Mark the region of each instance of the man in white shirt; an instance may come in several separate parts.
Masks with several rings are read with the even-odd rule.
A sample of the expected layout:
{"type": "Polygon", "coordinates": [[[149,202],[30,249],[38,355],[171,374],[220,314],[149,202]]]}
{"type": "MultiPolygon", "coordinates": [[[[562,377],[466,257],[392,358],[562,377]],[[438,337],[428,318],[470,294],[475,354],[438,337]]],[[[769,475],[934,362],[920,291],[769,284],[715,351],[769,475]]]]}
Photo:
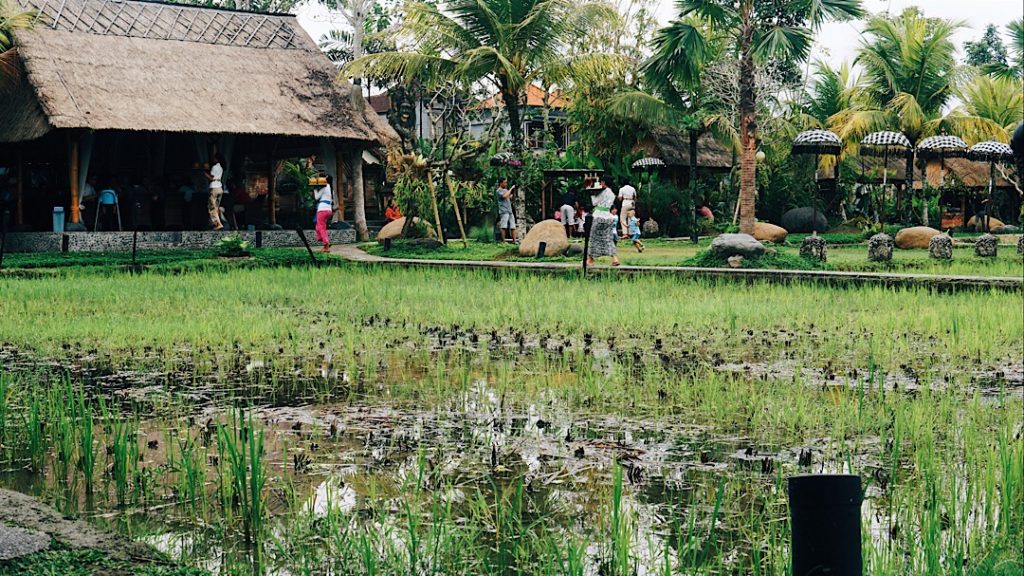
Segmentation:
{"type": "Polygon", "coordinates": [[[627,180],[619,190],[618,195],[618,199],[621,203],[621,207],[619,213],[619,220],[621,233],[620,236],[624,237],[628,236],[628,215],[629,211],[635,209],[637,197],[637,192],[635,188],[630,185],[627,180]]]}

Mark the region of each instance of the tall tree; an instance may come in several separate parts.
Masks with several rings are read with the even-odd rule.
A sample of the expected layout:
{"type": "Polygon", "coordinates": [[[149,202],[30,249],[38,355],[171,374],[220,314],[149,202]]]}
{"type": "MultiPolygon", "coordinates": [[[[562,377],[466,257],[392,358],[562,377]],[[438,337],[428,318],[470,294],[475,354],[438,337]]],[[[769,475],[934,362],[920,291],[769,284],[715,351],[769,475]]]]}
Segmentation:
{"type": "Polygon", "coordinates": [[[1008,143],[1012,132],[1024,119],[1024,84],[1019,80],[1008,78],[995,78],[979,75],[957,93],[963,104],[950,115],[950,121],[955,127],[960,117],[971,119],[961,129],[961,135],[969,142],[975,142],[989,138],[1008,143]]]}
{"type": "MultiPolygon", "coordinates": [[[[864,30],[865,39],[854,62],[863,69],[864,88],[857,101],[831,118],[829,123],[844,141],[857,142],[867,133],[877,130],[900,130],[915,144],[923,138],[950,127],[944,116],[944,110],[954,96],[957,86],[970,76],[971,69],[956,66],[956,48],[952,40],[954,33],[964,25],[960,22],[926,17],[916,8],[908,8],[897,16],[881,15],[870,18],[864,30]]],[[[961,126],[968,120],[961,117],[961,126]]]]}
{"type": "Polygon", "coordinates": [[[1007,50],[1000,37],[997,27],[990,23],[981,38],[975,41],[967,41],[964,46],[967,57],[967,64],[981,68],[990,65],[1007,66],[1007,50]]]}
{"type": "Polygon", "coordinates": [[[547,77],[557,77],[567,70],[578,72],[594,69],[601,59],[584,55],[570,58],[567,48],[572,41],[589,33],[592,25],[609,7],[600,3],[578,3],[571,0],[455,0],[441,7],[421,2],[409,4],[400,34],[409,49],[363,55],[345,67],[345,74],[408,83],[421,80],[427,87],[456,82],[468,85],[483,83],[494,86],[501,96],[508,119],[512,149],[521,153],[525,146],[521,112],[528,86],[547,77]]]}
{"type": "Polygon", "coordinates": [[[1010,38],[1009,57],[1008,61],[987,63],[981,68],[984,72],[997,78],[1024,79],[1024,18],[1010,22],[1007,26],[1007,32],[1010,38]]]}
{"type": "Polygon", "coordinates": [[[13,34],[19,29],[29,29],[33,24],[36,12],[20,10],[13,0],[0,0],[0,88],[3,88],[3,79],[15,77],[19,70],[16,58],[13,34]]]}
{"type": "Polygon", "coordinates": [[[671,26],[679,67],[697,70],[707,57],[708,34],[719,34],[727,38],[739,63],[739,133],[741,144],[740,190],[739,205],[741,232],[752,234],[755,222],[756,172],[756,151],[758,142],[756,68],[758,62],[773,58],[794,62],[805,61],[809,53],[814,31],[827,20],[860,17],[863,13],[859,0],[681,0],[677,3],[680,21],[692,15],[706,22],[708,32],[684,22],[676,22],[671,26]]]}

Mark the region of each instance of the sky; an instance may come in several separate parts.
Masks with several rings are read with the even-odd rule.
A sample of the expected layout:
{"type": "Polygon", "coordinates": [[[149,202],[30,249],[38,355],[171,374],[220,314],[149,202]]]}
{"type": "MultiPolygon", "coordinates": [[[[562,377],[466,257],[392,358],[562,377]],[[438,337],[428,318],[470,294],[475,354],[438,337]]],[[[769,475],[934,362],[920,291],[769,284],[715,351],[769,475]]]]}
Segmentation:
{"type": "MultiPolygon", "coordinates": [[[[965,21],[966,26],[956,34],[955,41],[958,48],[962,50],[963,42],[979,38],[989,23],[994,23],[1002,29],[1010,21],[1024,16],[1024,1],[1020,0],[862,0],[864,8],[871,13],[888,11],[898,13],[908,6],[915,5],[922,7],[927,16],[938,17],[965,21]]],[[[820,30],[811,59],[823,59],[836,67],[844,60],[852,62],[860,42],[861,21],[841,23],[828,23],[820,30]]],[[[344,21],[339,15],[330,13],[318,2],[307,2],[298,11],[299,22],[315,40],[333,28],[346,28],[344,21]]],[[[674,16],[674,2],[670,0],[661,0],[658,5],[659,18],[665,23],[674,16]]]]}

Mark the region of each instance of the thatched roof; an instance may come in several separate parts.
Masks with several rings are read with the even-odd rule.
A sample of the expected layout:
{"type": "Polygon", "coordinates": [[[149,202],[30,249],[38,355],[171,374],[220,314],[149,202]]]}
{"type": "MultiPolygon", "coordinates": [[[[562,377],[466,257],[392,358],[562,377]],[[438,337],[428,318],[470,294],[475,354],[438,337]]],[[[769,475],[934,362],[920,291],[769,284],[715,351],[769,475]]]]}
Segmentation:
{"type": "MultiPolygon", "coordinates": [[[[986,162],[973,161],[965,158],[947,158],[941,163],[937,160],[928,162],[925,172],[928,183],[934,188],[938,188],[942,182],[942,166],[945,165],[945,172],[946,184],[949,184],[949,179],[954,177],[968,188],[977,189],[984,189],[988,187],[990,175],[990,164],[986,162]]],[[[998,188],[1012,188],[1013,184],[1001,176],[1000,172],[997,168],[994,184],[998,188]]],[[[915,180],[914,187],[919,190],[922,185],[920,179],[920,169],[915,171],[915,180]]],[[[1005,170],[1008,175],[1014,176],[1016,172],[1011,164],[1005,164],[1005,170]]]]}
{"type": "MultiPolygon", "coordinates": [[[[690,164],[689,135],[684,131],[663,127],[651,129],[650,136],[642,141],[634,148],[634,152],[643,151],[645,155],[656,157],[664,161],[667,166],[673,168],[688,168],[690,164]]],[[[733,158],[732,151],[709,134],[703,134],[698,140],[697,167],[715,170],[730,170],[733,166],[732,162],[733,158]]]]}
{"type": "Polygon", "coordinates": [[[303,137],[325,137],[371,142],[397,138],[392,129],[376,115],[349,83],[337,80],[337,70],[291,15],[263,14],[131,0],[18,0],[23,8],[38,10],[37,26],[17,34],[17,47],[24,69],[23,79],[12,95],[0,99],[0,142],[35,139],[54,129],[137,130],[149,131],[277,135],[303,137]]]}

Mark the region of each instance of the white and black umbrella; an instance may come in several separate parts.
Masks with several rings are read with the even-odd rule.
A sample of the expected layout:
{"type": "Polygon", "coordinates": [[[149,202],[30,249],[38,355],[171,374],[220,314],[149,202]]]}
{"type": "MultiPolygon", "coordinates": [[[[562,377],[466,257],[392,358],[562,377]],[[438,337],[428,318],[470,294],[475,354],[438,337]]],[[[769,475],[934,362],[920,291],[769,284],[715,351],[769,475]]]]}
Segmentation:
{"type": "Polygon", "coordinates": [[[907,137],[903,133],[892,131],[879,131],[867,135],[860,143],[860,154],[864,156],[879,156],[883,157],[883,186],[887,185],[887,165],[890,152],[907,154],[906,153],[913,150],[913,146],[907,137]]]}
{"type": "Polygon", "coordinates": [[[995,141],[984,141],[969,148],[967,155],[968,159],[976,161],[988,162],[990,166],[989,195],[993,190],[995,178],[995,165],[1014,161],[1013,149],[1009,145],[995,141]]]}
{"type": "Polygon", "coordinates": [[[634,169],[645,170],[653,170],[666,166],[665,162],[659,158],[653,157],[643,157],[633,162],[630,166],[634,169]]]}
{"type": "MultiPolygon", "coordinates": [[[[793,141],[791,153],[795,155],[814,155],[814,177],[816,185],[818,180],[819,155],[837,155],[837,162],[835,174],[838,187],[838,157],[842,149],[842,143],[839,137],[833,132],[820,129],[813,129],[799,133],[793,141]]],[[[817,202],[814,202],[814,219],[815,223],[817,216],[817,202]]]]}
{"type": "Polygon", "coordinates": [[[818,157],[821,155],[833,155],[838,156],[842,148],[842,142],[836,134],[830,131],[818,129],[813,129],[799,133],[796,137],[793,142],[791,153],[795,155],[809,155],[813,154],[815,158],[814,166],[815,182],[818,178],[818,157]]]}

